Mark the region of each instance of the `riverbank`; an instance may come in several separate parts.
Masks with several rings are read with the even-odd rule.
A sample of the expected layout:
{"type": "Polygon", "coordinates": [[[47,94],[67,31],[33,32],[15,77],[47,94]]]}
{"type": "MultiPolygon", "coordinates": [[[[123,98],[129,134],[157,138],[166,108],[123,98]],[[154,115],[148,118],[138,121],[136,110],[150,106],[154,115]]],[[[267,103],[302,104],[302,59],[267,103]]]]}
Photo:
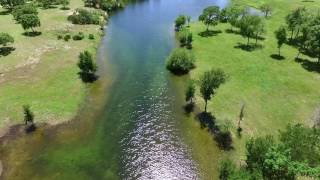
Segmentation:
{"type": "Polygon", "coordinates": [[[79,0],[70,0],[70,10],[61,10],[59,5],[58,7],[47,9],[38,8],[41,25],[37,30],[41,32],[41,35],[33,37],[23,35],[24,31],[20,24],[16,24],[11,14],[7,14],[4,9],[0,9],[1,13],[0,23],[7,26],[0,26],[0,32],[4,32],[9,33],[13,37],[15,41],[11,46],[15,49],[9,54],[0,56],[0,95],[0,127],[1,131],[0,135],[4,135],[5,132],[10,126],[23,123],[23,117],[22,106],[28,104],[35,115],[35,123],[45,123],[53,125],[69,120],[74,117],[79,107],[84,101],[87,91],[87,85],[82,82],[77,73],[79,71],[77,65],[79,53],[85,50],[89,50],[95,53],[100,42],[102,32],[99,25],[74,25],[66,19],[76,9],[84,6],[83,1],[79,0]],[[69,40],[68,42],[62,40],[58,40],[57,36],[63,34],[76,34],[83,31],[85,38],[80,41],[69,40]],[[91,39],[87,38],[89,34],[93,34],[95,38],[91,39]]]}
{"type": "MultiPolygon", "coordinates": [[[[212,68],[221,68],[228,74],[229,78],[227,82],[218,89],[217,93],[208,104],[208,111],[213,114],[218,124],[223,124],[227,121],[231,122],[232,126],[233,145],[234,149],[226,153],[238,162],[245,159],[245,143],[250,137],[276,133],[277,131],[285,128],[287,124],[301,123],[311,125],[313,117],[320,105],[319,101],[320,94],[318,90],[320,87],[319,82],[320,74],[315,70],[308,68],[306,62],[315,63],[316,59],[304,55],[300,57],[305,60],[305,63],[296,62],[294,59],[298,53],[297,49],[287,45],[282,46],[282,55],[286,58],[283,60],[277,60],[271,57],[277,53],[277,43],[275,38],[274,31],[281,25],[285,25],[285,16],[293,9],[304,6],[308,9],[315,9],[320,7],[320,3],[315,1],[310,2],[294,0],[295,1],[258,1],[234,0],[233,2],[241,5],[257,8],[264,3],[268,2],[272,5],[274,9],[271,17],[266,20],[266,32],[263,36],[265,40],[259,40],[258,43],[260,48],[250,51],[243,50],[240,45],[246,43],[246,39],[237,33],[231,33],[230,28],[230,24],[221,24],[210,28],[215,31],[214,35],[205,37],[198,35],[207,29],[202,23],[196,22],[191,24],[191,29],[194,38],[192,50],[197,58],[196,65],[196,69],[192,71],[190,75],[192,79],[198,79],[203,72],[212,68]],[[245,104],[244,117],[242,124],[242,136],[238,138],[237,131],[237,123],[243,102],[245,104]]],[[[204,109],[204,102],[198,91],[196,98],[196,104],[200,109],[204,109]]],[[[197,146],[199,143],[193,141],[197,146]]]]}

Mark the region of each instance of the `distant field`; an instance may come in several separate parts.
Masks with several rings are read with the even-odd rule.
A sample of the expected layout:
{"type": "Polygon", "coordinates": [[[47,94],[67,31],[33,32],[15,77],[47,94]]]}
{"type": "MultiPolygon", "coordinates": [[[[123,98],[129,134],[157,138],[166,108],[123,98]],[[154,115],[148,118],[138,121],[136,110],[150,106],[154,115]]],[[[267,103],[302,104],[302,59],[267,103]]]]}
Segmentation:
{"type": "MultiPolygon", "coordinates": [[[[100,27],[95,25],[88,25],[84,26],[74,25],[67,21],[67,16],[72,13],[75,8],[83,7],[83,0],[71,0],[70,10],[60,10],[60,5],[56,8],[44,10],[39,9],[39,16],[41,20],[41,27],[37,29],[43,33],[39,36],[33,37],[28,37],[23,35],[24,31],[20,24],[16,24],[11,14],[0,15],[0,32],[4,32],[8,33],[14,37],[15,41],[13,45],[15,49],[12,53],[6,56],[0,56],[0,128],[9,125],[23,122],[22,105],[29,104],[35,115],[35,122],[45,122],[56,123],[61,121],[70,119],[76,112],[79,106],[85,97],[86,87],[77,76],[78,69],[77,64],[79,52],[89,48],[94,52],[100,40],[100,27]],[[69,34],[75,34],[81,31],[87,36],[81,41],[73,41],[72,39],[67,42],[61,40],[57,40],[57,35],[69,32],[69,34]],[[88,40],[88,34],[95,34],[95,40],[88,40]]],[[[0,12],[5,12],[1,8],[0,12]]]]}
{"type": "MultiPolygon", "coordinates": [[[[215,36],[207,37],[201,37],[198,34],[206,29],[202,23],[196,22],[190,26],[194,36],[193,51],[197,59],[196,65],[197,67],[191,74],[191,78],[198,79],[200,74],[213,67],[223,69],[229,76],[228,81],[218,90],[217,94],[209,103],[208,111],[213,113],[220,123],[227,119],[231,120],[234,124],[233,132],[235,141],[236,153],[243,155],[244,149],[244,143],[248,136],[268,134],[272,134],[283,128],[289,123],[302,123],[311,124],[311,120],[316,109],[320,107],[320,73],[309,70],[307,65],[305,66],[294,60],[298,50],[285,44],[282,49],[282,55],[286,58],[283,60],[275,60],[269,56],[277,53],[277,45],[274,32],[280,25],[285,25],[285,16],[292,10],[300,6],[305,6],[309,9],[315,9],[320,8],[320,1],[307,2],[299,0],[232,0],[239,5],[258,7],[265,2],[269,2],[275,7],[271,18],[266,21],[266,32],[264,36],[265,40],[257,42],[264,48],[249,52],[236,47],[240,43],[246,43],[246,39],[238,34],[225,32],[230,28],[230,24],[221,24],[211,29],[222,31],[215,36]],[[242,102],[246,104],[244,121],[242,126],[244,138],[239,141],[236,137],[236,122],[238,119],[242,102]]],[[[197,103],[200,108],[204,109],[204,102],[198,93],[197,98],[197,103]]],[[[316,60],[306,56],[301,57],[310,62],[316,62],[316,60]]]]}

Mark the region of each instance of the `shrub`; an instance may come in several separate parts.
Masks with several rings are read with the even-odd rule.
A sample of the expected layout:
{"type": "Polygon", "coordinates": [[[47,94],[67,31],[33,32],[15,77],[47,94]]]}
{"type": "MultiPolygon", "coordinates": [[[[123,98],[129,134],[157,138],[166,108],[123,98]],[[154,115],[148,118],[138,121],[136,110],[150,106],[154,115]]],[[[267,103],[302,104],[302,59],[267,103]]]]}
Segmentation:
{"type": "Polygon", "coordinates": [[[89,34],[89,39],[91,40],[95,39],[94,35],[93,34],[89,34]]]}
{"type": "Polygon", "coordinates": [[[64,40],[67,41],[69,41],[71,39],[71,35],[68,34],[64,36],[64,40]]]}
{"type": "Polygon", "coordinates": [[[93,57],[91,53],[87,51],[83,51],[85,52],[80,53],[79,58],[78,67],[79,67],[81,71],[79,72],[80,76],[84,82],[93,82],[97,78],[95,74],[97,67],[93,60],[93,57]]]}
{"type": "Polygon", "coordinates": [[[68,19],[70,21],[74,24],[97,24],[97,26],[100,22],[100,17],[104,17],[103,16],[100,11],[91,11],[83,9],[77,9],[75,13],[74,14],[69,16],[68,19]]]}
{"type": "Polygon", "coordinates": [[[63,36],[62,35],[58,35],[57,38],[59,40],[63,38],[63,36]]]}
{"type": "Polygon", "coordinates": [[[190,52],[185,49],[175,49],[170,55],[168,59],[167,58],[166,66],[168,70],[175,74],[185,74],[195,67],[194,63],[195,61],[194,55],[190,52]]]}
{"type": "Polygon", "coordinates": [[[84,34],[81,32],[80,32],[72,37],[74,41],[75,40],[80,40],[84,39],[84,34]]]}
{"type": "Polygon", "coordinates": [[[181,47],[187,46],[186,47],[189,49],[193,48],[192,47],[193,36],[191,32],[187,29],[182,30],[180,33],[179,31],[178,37],[181,47]]]}
{"type": "Polygon", "coordinates": [[[183,27],[186,23],[186,16],[182,15],[180,15],[176,18],[175,23],[176,30],[178,30],[179,31],[181,27],[183,27]]]}

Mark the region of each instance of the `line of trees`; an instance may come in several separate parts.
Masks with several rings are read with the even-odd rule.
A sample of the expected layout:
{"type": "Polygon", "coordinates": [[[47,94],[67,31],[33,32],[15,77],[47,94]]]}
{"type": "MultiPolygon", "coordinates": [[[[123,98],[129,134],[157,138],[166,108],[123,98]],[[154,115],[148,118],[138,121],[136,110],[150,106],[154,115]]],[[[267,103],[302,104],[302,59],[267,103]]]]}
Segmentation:
{"type": "Polygon", "coordinates": [[[228,159],[223,160],[220,164],[219,173],[220,171],[219,177],[221,180],[256,179],[263,179],[270,180],[279,179],[293,180],[298,178],[296,177],[307,177],[316,179],[320,178],[320,145],[319,141],[320,137],[320,129],[306,127],[300,124],[292,125],[287,126],[286,130],[279,132],[278,140],[271,136],[252,138],[246,142],[246,163],[239,168],[230,160],[228,159]]]}

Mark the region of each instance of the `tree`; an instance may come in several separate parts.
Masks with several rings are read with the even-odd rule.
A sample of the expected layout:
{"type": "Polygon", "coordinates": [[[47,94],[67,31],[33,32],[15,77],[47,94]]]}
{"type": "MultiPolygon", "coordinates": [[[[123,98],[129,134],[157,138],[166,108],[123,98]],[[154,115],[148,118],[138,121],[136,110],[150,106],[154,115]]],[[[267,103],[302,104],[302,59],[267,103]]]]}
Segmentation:
{"type": "Polygon", "coordinates": [[[37,9],[35,5],[31,3],[32,4],[25,4],[17,6],[13,9],[12,16],[13,14],[14,19],[20,23],[19,21],[21,18],[21,16],[27,14],[31,14],[38,15],[38,13],[37,9]]]}
{"type": "Polygon", "coordinates": [[[12,9],[16,6],[24,4],[26,2],[23,0],[0,0],[0,5],[4,7],[4,8],[11,9],[12,9]]]}
{"type": "Polygon", "coordinates": [[[96,79],[95,73],[97,69],[97,67],[93,60],[92,54],[88,51],[85,51],[80,53],[79,58],[78,66],[80,69],[81,70],[80,75],[83,81],[86,82],[90,82],[96,79]]]}
{"type": "Polygon", "coordinates": [[[181,47],[187,46],[186,47],[189,49],[193,48],[192,47],[193,36],[189,29],[184,28],[184,29],[179,32],[178,36],[180,43],[181,47]]]}
{"type": "Polygon", "coordinates": [[[195,67],[194,62],[195,62],[195,58],[193,54],[187,50],[185,49],[174,49],[168,58],[166,62],[166,68],[174,74],[180,75],[181,74],[185,74],[195,67]]]}
{"type": "Polygon", "coordinates": [[[224,83],[226,80],[226,75],[222,70],[218,69],[212,69],[212,70],[204,72],[200,78],[199,83],[200,81],[200,92],[205,102],[205,112],[207,112],[207,103],[211,98],[213,96],[216,94],[216,89],[220,87],[220,85],[224,83]]]}
{"type": "MultiPolygon", "coordinates": [[[[313,54],[315,54],[315,55],[318,59],[318,64],[320,64],[320,24],[318,24],[313,26],[309,29],[311,30],[310,33],[310,38],[311,36],[310,42],[310,46],[311,44],[310,48],[313,54]]],[[[319,17],[319,23],[320,21],[320,15],[319,17]]]]}
{"type": "Polygon", "coordinates": [[[279,54],[277,55],[281,56],[281,54],[280,50],[283,44],[287,41],[287,37],[286,28],[282,26],[277,30],[276,29],[275,34],[277,41],[279,52],[278,52],[279,54]]]}
{"type": "Polygon", "coordinates": [[[188,84],[188,85],[185,92],[185,99],[188,103],[190,100],[191,105],[193,103],[193,99],[195,95],[195,91],[196,89],[193,81],[190,81],[188,84]]]}
{"type": "Polygon", "coordinates": [[[209,26],[214,26],[218,24],[220,16],[220,10],[218,6],[210,6],[206,8],[205,8],[202,13],[199,17],[199,21],[202,21],[207,27],[207,31],[209,31],[209,26]]]}
{"type": "Polygon", "coordinates": [[[57,2],[54,0],[37,0],[41,5],[44,9],[47,9],[51,7],[53,3],[57,2]]]}
{"type": "Polygon", "coordinates": [[[239,8],[236,6],[229,6],[231,7],[227,7],[226,12],[227,20],[231,25],[231,31],[233,31],[232,27],[237,27],[237,25],[241,16],[242,15],[244,10],[239,8]]]}
{"type": "Polygon", "coordinates": [[[186,23],[186,16],[182,15],[180,15],[176,18],[175,22],[175,26],[178,31],[182,28],[180,27],[183,27],[186,23]]]}
{"type": "Polygon", "coordinates": [[[267,137],[262,137],[252,138],[247,141],[246,146],[246,151],[247,149],[246,155],[247,159],[246,160],[247,168],[252,171],[252,170],[256,169],[260,169],[264,166],[263,165],[265,159],[265,155],[267,152],[270,146],[275,145],[274,140],[272,136],[265,136],[267,137]]]}
{"type": "Polygon", "coordinates": [[[0,45],[5,46],[9,43],[14,43],[14,38],[7,33],[0,33],[0,45]]]}
{"type": "Polygon", "coordinates": [[[32,111],[30,110],[30,106],[26,105],[24,105],[23,108],[24,115],[24,119],[25,125],[28,125],[30,122],[32,126],[34,123],[34,115],[32,111]]]}
{"type": "Polygon", "coordinates": [[[265,18],[266,17],[270,16],[268,15],[271,14],[272,10],[272,8],[271,4],[262,4],[264,5],[260,6],[260,10],[265,14],[265,18]]]}
{"type": "Polygon", "coordinates": [[[240,33],[242,36],[247,38],[247,46],[249,46],[250,40],[251,37],[255,37],[257,43],[258,36],[262,33],[264,32],[264,25],[262,20],[261,17],[260,17],[256,15],[246,15],[242,17],[239,23],[240,29],[240,33]]]}
{"type": "Polygon", "coordinates": [[[236,167],[234,163],[229,159],[225,159],[221,161],[219,167],[219,179],[222,180],[229,180],[231,176],[235,173],[236,169],[236,167]]]}
{"type": "Polygon", "coordinates": [[[189,26],[190,26],[191,18],[191,16],[187,15],[186,18],[188,25],[189,26]]]}
{"type": "Polygon", "coordinates": [[[307,21],[308,17],[308,13],[305,7],[300,8],[302,7],[298,8],[286,16],[286,21],[288,28],[291,32],[291,35],[290,40],[294,40],[293,39],[294,32],[298,32],[296,34],[296,38],[299,35],[300,29],[305,22],[307,21]]]}
{"type": "Polygon", "coordinates": [[[70,0],[60,0],[60,4],[62,4],[62,9],[68,9],[68,7],[66,7],[70,4],[70,0]]]}
{"type": "Polygon", "coordinates": [[[35,33],[34,28],[36,27],[40,27],[41,23],[40,25],[40,20],[38,16],[34,14],[25,14],[21,16],[20,17],[18,20],[21,24],[24,30],[26,30],[31,29],[33,33],[34,31],[35,33]]]}

